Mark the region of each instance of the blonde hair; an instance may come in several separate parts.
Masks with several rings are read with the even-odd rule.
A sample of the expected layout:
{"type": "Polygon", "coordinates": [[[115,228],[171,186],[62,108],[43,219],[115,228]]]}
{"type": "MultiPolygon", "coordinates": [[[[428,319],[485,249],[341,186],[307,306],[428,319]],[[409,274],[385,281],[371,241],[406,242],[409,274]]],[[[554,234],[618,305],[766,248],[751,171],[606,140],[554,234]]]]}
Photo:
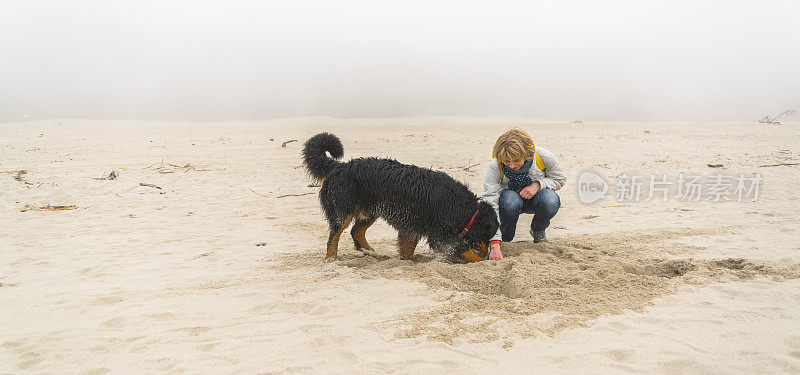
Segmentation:
{"type": "Polygon", "coordinates": [[[497,140],[493,148],[493,155],[498,161],[505,162],[517,160],[525,160],[532,159],[535,153],[534,149],[535,145],[531,137],[527,132],[520,128],[515,127],[508,130],[501,135],[497,140]]]}

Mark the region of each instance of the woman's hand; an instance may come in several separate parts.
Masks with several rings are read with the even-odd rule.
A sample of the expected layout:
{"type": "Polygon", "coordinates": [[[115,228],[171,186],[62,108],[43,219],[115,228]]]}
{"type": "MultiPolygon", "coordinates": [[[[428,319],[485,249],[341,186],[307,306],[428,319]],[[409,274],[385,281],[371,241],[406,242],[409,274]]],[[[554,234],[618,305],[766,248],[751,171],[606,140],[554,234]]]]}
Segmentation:
{"type": "Polygon", "coordinates": [[[490,251],[488,259],[491,260],[498,260],[503,258],[503,256],[500,249],[500,244],[498,243],[494,243],[490,245],[490,251]]]}
{"type": "Polygon", "coordinates": [[[540,185],[539,181],[534,181],[532,184],[522,189],[519,194],[522,198],[526,199],[530,199],[534,197],[536,193],[540,190],[540,185]]]}

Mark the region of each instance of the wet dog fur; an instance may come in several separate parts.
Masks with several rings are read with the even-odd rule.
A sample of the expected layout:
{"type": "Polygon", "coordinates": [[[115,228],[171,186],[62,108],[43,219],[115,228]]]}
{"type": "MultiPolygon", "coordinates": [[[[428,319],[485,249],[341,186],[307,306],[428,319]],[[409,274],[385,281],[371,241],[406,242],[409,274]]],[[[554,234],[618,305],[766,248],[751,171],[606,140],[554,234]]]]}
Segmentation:
{"type": "Polygon", "coordinates": [[[329,224],[330,233],[327,245],[326,259],[337,258],[338,242],[343,231],[353,222],[351,233],[356,249],[373,251],[365,237],[365,231],[380,217],[398,231],[398,244],[400,259],[411,259],[417,244],[424,236],[432,250],[445,255],[453,262],[471,262],[487,259],[489,241],[497,231],[499,225],[495,211],[489,204],[481,200],[464,185],[443,172],[400,163],[392,159],[371,157],[353,159],[347,162],[338,161],[344,152],[342,144],[338,137],[329,133],[320,133],[306,140],[303,150],[304,165],[311,176],[322,182],[319,197],[322,208],[329,224]],[[460,234],[478,209],[473,225],[462,238],[460,234]]]}

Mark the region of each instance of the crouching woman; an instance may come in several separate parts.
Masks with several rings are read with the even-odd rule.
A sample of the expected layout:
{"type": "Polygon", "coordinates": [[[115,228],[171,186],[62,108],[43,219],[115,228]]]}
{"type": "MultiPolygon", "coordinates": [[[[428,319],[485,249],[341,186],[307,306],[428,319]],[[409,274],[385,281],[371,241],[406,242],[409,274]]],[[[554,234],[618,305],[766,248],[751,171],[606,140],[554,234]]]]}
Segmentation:
{"type": "Polygon", "coordinates": [[[485,177],[482,198],[494,207],[499,217],[500,227],[490,243],[489,259],[493,260],[502,259],[500,242],[510,242],[515,236],[517,222],[521,214],[533,214],[529,232],[536,243],[547,242],[545,231],[561,206],[560,198],[556,192],[566,181],[566,176],[554,155],[542,146],[536,146],[529,134],[520,128],[511,128],[497,139],[492,152],[493,159],[488,167],[485,177]]]}

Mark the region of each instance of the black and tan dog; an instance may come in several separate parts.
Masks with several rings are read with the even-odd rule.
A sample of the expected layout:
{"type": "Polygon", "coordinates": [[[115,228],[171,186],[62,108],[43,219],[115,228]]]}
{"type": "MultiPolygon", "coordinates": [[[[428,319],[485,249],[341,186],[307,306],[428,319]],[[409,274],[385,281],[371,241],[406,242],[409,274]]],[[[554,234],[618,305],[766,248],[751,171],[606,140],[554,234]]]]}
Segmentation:
{"type": "Polygon", "coordinates": [[[351,232],[356,248],[360,250],[372,250],[365,237],[365,232],[378,218],[382,218],[398,231],[399,254],[402,259],[411,259],[417,244],[423,237],[427,237],[428,244],[434,251],[445,254],[452,261],[474,262],[486,259],[490,240],[496,232],[499,226],[495,210],[487,203],[480,200],[464,185],[442,172],[399,163],[395,160],[371,157],[354,159],[347,162],[336,161],[343,156],[343,144],[334,134],[320,133],[305,142],[303,153],[305,167],[312,177],[322,181],[319,198],[330,227],[326,258],[336,258],[340,235],[354,219],[351,232]]]}

